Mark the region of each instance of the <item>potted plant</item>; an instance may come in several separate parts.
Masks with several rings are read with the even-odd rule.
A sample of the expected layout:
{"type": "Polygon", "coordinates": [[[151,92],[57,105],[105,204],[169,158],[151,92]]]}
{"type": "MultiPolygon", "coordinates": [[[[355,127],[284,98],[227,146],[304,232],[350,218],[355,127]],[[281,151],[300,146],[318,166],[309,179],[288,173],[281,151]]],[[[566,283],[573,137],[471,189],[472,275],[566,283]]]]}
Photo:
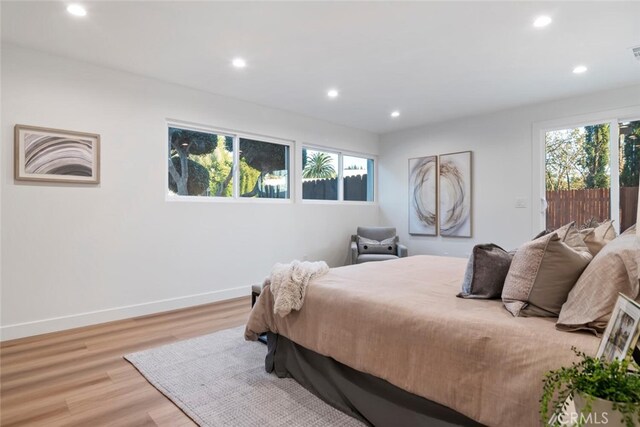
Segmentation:
{"type": "Polygon", "coordinates": [[[640,425],[640,376],[637,370],[638,366],[628,360],[608,362],[589,356],[573,347],[572,349],[581,360],[571,366],[548,372],[545,376],[542,396],[540,400],[540,413],[544,425],[559,426],[586,426],[597,425],[634,427],[640,425]],[[571,397],[575,405],[575,412],[572,417],[568,410],[571,402],[571,397]],[[629,370],[632,365],[637,369],[634,373],[629,370]]]}

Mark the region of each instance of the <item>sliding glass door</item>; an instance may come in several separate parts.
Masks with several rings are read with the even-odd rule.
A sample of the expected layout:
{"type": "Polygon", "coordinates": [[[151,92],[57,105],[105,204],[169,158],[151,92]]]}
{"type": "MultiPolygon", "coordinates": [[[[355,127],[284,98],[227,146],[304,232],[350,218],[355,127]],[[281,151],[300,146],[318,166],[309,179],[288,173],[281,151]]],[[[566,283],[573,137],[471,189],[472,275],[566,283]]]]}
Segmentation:
{"type": "Polygon", "coordinates": [[[637,216],[639,183],[640,181],[640,120],[635,120],[623,121],[619,123],[619,187],[620,229],[624,230],[635,223],[637,216]]]}
{"type": "Polygon", "coordinates": [[[640,162],[640,119],[638,120],[615,120],[600,122],[595,122],[580,126],[549,130],[544,133],[544,198],[546,203],[545,220],[547,229],[555,229],[571,221],[576,221],[579,226],[586,226],[609,219],[614,219],[616,228],[623,231],[635,223],[637,208],[640,162]]]}

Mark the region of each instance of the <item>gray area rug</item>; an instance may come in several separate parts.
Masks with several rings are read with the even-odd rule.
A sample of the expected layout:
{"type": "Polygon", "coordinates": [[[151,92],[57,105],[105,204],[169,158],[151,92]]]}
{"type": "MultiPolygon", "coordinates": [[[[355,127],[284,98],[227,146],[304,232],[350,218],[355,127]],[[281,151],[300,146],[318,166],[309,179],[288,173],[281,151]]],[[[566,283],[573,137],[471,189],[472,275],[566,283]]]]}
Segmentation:
{"type": "Polygon", "coordinates": [[[281,379],[264,371],[266,347],[263,343],[245,341],[243,336],[244,326],[176,343],[127,355],[124,358],[134,365],[150,383],[176,404],[183,411],[201,426],[305,426],[364,426],[360,422],[325,403],[290,378],[281,379]]]}

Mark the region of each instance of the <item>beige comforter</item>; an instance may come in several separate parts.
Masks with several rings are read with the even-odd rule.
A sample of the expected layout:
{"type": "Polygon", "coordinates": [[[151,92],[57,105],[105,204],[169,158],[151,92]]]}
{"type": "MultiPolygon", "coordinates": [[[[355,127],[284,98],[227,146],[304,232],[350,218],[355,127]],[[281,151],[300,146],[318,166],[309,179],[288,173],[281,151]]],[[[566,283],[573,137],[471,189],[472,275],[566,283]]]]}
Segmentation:
{"type": "Polygon", "coordinates": [[[553,318],[514,318],[504,308],[500,300],[467,300],[454,297],[460,287],[466,263],[465,259],[430,256],[414,256],[397,260],[369,263],[331,269],[328,274],[310,282],[302,309],[283,318],[273,314],[273,299],[268,287],[264,290],[250,316],[246,330],[246,339],[257,339],[256,334],[271,330],[311,350],[334,359],[357,370],[377,376],[405,390],[449,407],[488,426],[539,426],[538,402],[542,389],[542,376],[545,371],[569,364],[574,360],[571,345],[590,353],[596,353],[599,339],[587,334],[555,331],[553,318]]]}

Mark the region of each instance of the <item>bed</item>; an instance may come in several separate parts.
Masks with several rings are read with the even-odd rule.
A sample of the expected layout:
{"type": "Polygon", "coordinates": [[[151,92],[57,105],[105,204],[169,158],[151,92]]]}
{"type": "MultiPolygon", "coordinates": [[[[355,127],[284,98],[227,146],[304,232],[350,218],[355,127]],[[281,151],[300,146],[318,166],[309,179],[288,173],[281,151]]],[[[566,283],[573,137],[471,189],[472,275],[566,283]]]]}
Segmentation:
{"type": "MultiPolygon", "coordinates": [[[[395,260],[333,268],[325,275],[310,282],[302,309],[283,317],[272,314],[273,298],[267,286],[252,310],[245,332],[246,339],[256,339],[259,334],[269,332],[270,340],[267,364],[273,364],[274,355],[293,352],[303,354],[306,365],[297,363],[299,372],[288,372],[304,385],[338,408],[350,412],[317,390],[303,378],[305,369],[329,376],[327,362],[372,379],[390,387],[418,399],[418,405],[435,416],[462,425],[517,426],[539,426],[538,404],[542,389],[543,373],[575,361],[571,346],[594,355],[600,340],[591,334],[556,331],[554,318],[514,318],[504,308],[500,300],[456,299],[466,266],[466,259],[431,256],[415,256],[395,260]]],[[[377,424],[355,408],[359,418],[370,424],[377,424]]],[[[343,396],[339,383],[332,395],[343,396]]],[[[359,385],[366,395],[367,385],[359,385]]]]}

